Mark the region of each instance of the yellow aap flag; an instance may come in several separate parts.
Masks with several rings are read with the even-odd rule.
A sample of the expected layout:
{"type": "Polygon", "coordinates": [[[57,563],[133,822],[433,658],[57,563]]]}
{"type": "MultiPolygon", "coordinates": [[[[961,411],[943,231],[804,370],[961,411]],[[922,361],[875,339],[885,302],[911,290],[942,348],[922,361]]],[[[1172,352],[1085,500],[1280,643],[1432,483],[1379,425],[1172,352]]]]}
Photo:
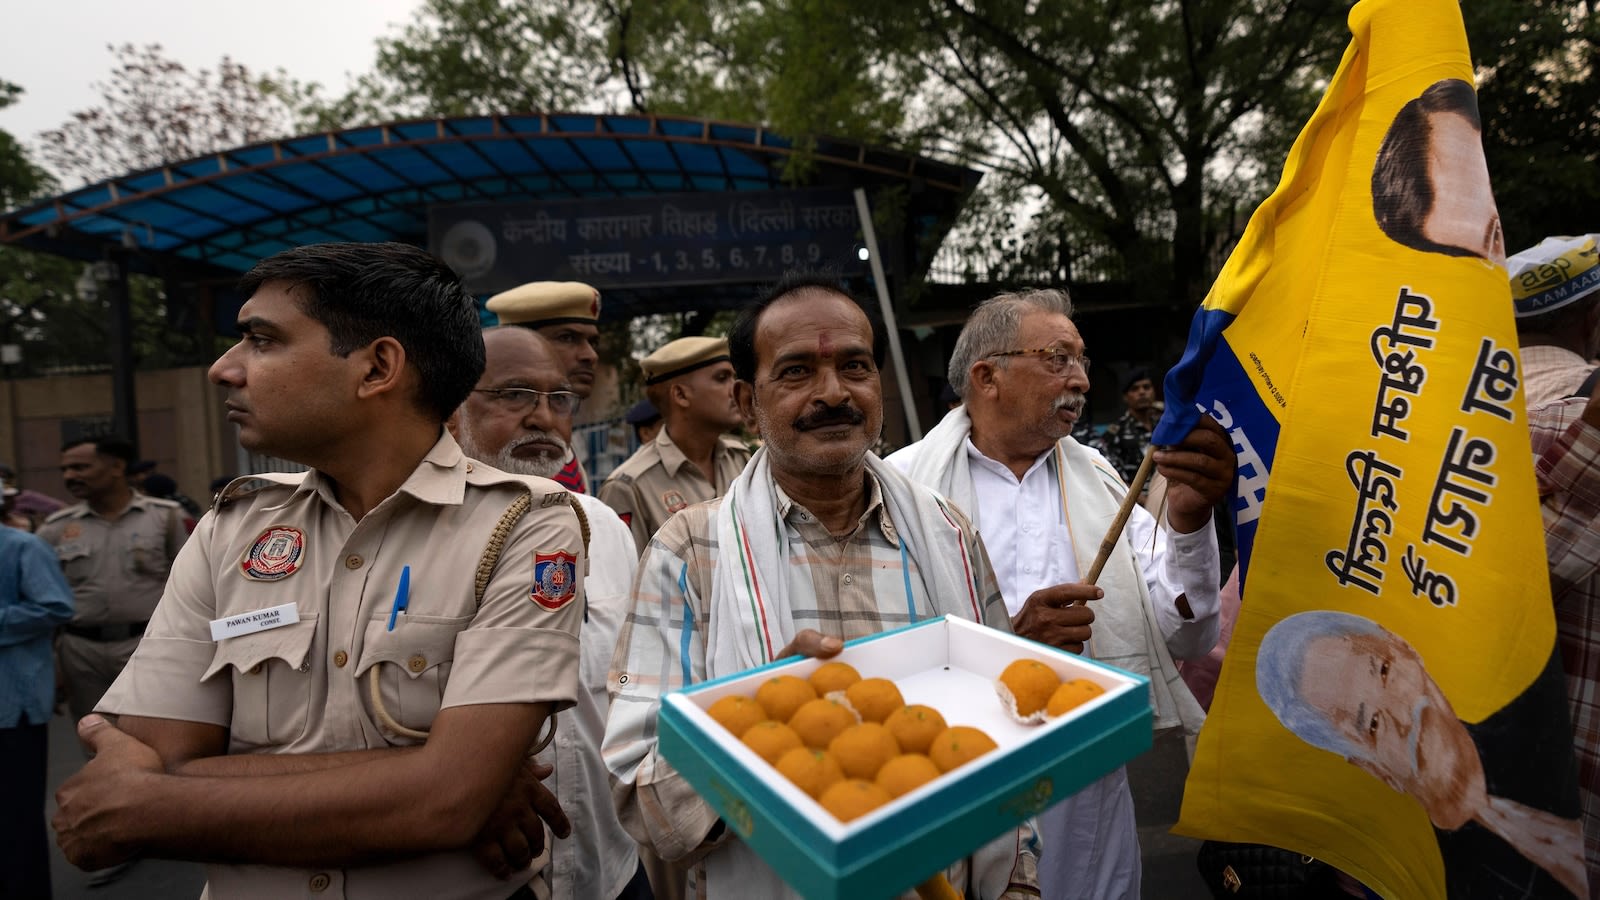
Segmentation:
{"type": "Polygon", "coordinates": [[[1196,319],[1189,349],[1167,389],[1218,417],[1240,448],[1240,527],[1245,599],[1187,787],[1179,831],[1197,836],[1271,844],[1326,859],[1389,898],[1448,897],[1487,877],[1534,887],[1531,896],[1586,895],[1572,759],[1522,392],[1504,249],[1483,155],[1470,60],[1458,6],[1453,0],[1362,0],[1349,15],[1353,40],[1315,116],[1295,144],[1277,191],[1261,206],[1196,319]]]}

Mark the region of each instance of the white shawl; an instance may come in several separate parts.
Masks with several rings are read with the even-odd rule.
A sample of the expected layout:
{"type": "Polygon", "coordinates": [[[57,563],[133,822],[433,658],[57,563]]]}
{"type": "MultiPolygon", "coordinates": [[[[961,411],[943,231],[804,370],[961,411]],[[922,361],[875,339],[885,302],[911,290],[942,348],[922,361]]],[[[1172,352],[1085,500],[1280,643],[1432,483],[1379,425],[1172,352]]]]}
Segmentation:
{"type": "MultiPolygon", "coordinates": [[[[746,670],[771,661],[796,635],[787,576],[792,565],[785,525],[779,515],[776,485],[771,474],[769,457],[764,448],[756,453],[727,491],[715,516],[719,558],[713,577],[707,652],[707,675],[713,678],[746,670]]],[[[967,531],[938,496],[868,452],[865,467],[876,477],[886,509],[901,542],[902,556],[916,560],[914,573],[907,567],[907,591],[923,598],[936,616],[946,614],[983,623],[983,597],[979,596],[967,550],[967,531]]]]}
{"type": "MultiPolygon", "coordinates": [[[[1093,637],[1084,650],[1092,658],[1149,678],[1157,730],[1182,725],[1188,734],[1197,734],[1205,714],[1181,678],[1152,611],[1149,590],[1124,531],[1098,581],[1106,597],[1094,604],[1093,637]]],[[[1054,462],[1065,512],[1074,531],[1074,552],[1080,573],[1087,572],[1104,534],[1108,531],[1127,488],[1113,470],[1095,465],[1094,456],[1068,437],[1054,446],[1054,462]]],[[[918,445],[907,470],[912,479],[933,488],[966,513],[982,536],[975,493],[965,446],[972,425],[964,405],[948,413],[918,445]]]]}

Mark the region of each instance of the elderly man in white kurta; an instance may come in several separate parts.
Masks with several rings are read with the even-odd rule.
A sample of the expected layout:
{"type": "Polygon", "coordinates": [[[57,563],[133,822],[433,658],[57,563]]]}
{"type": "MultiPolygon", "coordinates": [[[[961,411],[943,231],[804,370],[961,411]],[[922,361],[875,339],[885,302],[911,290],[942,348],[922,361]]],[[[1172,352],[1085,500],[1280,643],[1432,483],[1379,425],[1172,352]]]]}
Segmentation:
{"type": "MultiPolygon", "coordinates": [[[[1233,451],[1223,431],[1206,418],[1178,447],[1157,451],[1157,467],[1169,482],[1165,529],[1137,505],[1096,586],[1081,583],[1127,489],[1105,458],[1068,436],[1084,407],[1089,363],[1066,296],[1054,290],[997,296],[979,306],[959,337],[949,368],[950,381],[964,401],[923,440],[890,457],[889,462],[948,497],[971,516],[991,557],[1015,632],[1150,677],[1156,727],[1197,731],[1203,714],[1177,673],[1173,659],[1204,656],[1217,640],[1219,561],[1210,512],[1233,481],[1233,451]]],[[[1045,898],[1139,898],[1140,854],[1126,772],[1120,768],[1047,811],[1040,817],[1040,885],[1045,898]]]]}

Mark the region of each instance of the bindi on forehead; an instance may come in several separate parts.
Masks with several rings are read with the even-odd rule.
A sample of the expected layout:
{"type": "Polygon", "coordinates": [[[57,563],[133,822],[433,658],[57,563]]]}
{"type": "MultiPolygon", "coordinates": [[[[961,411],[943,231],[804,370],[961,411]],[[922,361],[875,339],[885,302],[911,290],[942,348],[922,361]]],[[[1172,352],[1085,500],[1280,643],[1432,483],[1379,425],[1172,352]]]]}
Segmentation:
{"type": "Polygon", "coordinates": [[[825,358],[831,358],[835,352],[835,346],[831,334],[827,331],[823,331],[818,335],[817,344],[817,352],[820,357],[825,358]]]}

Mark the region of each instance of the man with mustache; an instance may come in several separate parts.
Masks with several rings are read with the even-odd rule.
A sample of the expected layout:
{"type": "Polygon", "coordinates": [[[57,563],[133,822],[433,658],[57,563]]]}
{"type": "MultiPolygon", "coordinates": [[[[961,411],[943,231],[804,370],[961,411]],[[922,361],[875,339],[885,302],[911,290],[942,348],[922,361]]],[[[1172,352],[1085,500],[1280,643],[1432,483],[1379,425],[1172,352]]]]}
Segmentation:
{"type": "MultiPolygon", "coordinates": [[[[1154,429],[1162,414],[1163,406],[1156,398],[1156,389],[1147,369],[1141,366],[1134,369],[1123,378],[1122,389],[1126,408],[1122,415],[1107,427],[1096,446],[1114,466],[1125,483],[1132,481],[1141,463],[1154,429]]],[[[1079,436],[1075,427],[1074,437],[1079,436]]]]}
{"type": "MultiPolygon", "coordinates": [[[[515,325],[537,331],[551,342],[572,391],[582,399],[589,399],[594,389],[598,363],[600,295],[598,290],[581,282],[547,282],[525,284],[491,297],[486,304],[489,311],[498,315],[500,325],[515,325]]],[[[590,485],[582,463],[574,449],[553,479],[574,492],[587,494],[590,485]]]]}
{"type": "MultiPolygon", "coordinates": [[[[888,462],[950,499],[973,518],[988,549],[1016,633],[1145,675],[1150,679],[1158,729],[1178,726],[1197,732],[1203,714],[1176,670],[1173,658],[1202,658],[1217,640],[1220,572],[1211,510],[1232,483],[1235,457],[1223,430],[1206,417],[1179,446],[1156,452],[1157,467],[1170,483],[1165,529],[1137,505],[1095,587],[1081,583],[1128,488],[1103,456],[1070,437],[1089,388],[1088,359],[1064,292],[1040,290],[996,296],[977,307],[959,336],[948,367],[948,379],[963,399],[923,440],[891,456],[888,462]]],[[[1140,853],[1126,771],[1120,768],[1041,814],[1040,882],[1044,898],[1139,898],[1140,853]]]]}
{"type": "Polygon", "coordinates": [[[727,433],[744,422],[734,397],[734,372],[726,339],[700,336],[673,340],[641,360],[647,398],[661,414],[664,424],[655,437],[610,474],[597,494],[629,525],[641,552],[668,518],[689,505],[721,496],[751,456],[747,447],[727,433]]]}
{"type": "Polygon", "coordinates": [[[55,549],[75,596],[74,618],[64,627],[57,649],[70,710],[75,720],[90,713],[130,659],[160,598],[171,566],[187,537],[182,509],[174,502],[145,496],[131,489],[126,472],[136,456],[131,445],[120,438],[73,441],[63,448],[60,464],[65,488],[79,502],[53,513],[40,528],[39,535],[55,549]]]}
{"type": "MultiPolygon", "coordinates": [[[[634,841],[622,828],[609,798],[609,783],[599,751],[608,705],[605,680],[621,619],[627,612],[637,555],[630,531],[598,498],[573,493],[588,519],[590,568],[585,583],[586,618],[580,636],[579,694],[576,706],[565,716],[553,742],[536,757],[555,771],[545,783],[553,788],[573,828],[572,837],[552,846],[552,863],[541,871],[554,900],[648,898],[650,894],[634,841]]],[[[447,425],[465,454],[506,472],[549,478],[559,472],[568,456],[573,416],[580,404],[549,340],[534,330],[499,326],[484,331],[485,371],[447,425]]]]}
{"type": "MultiPolygon", "coordinates": [[[[691,506],[667,521],[645,551],[609,681],[614,698],[604,746],[620,816],[632,835],[667,859],[693,866],[693,895],[712,900],[797,897],[754,852],[731,834],[713,811],[661,755],[656,742],[656,719],[662,695],[690,683],[728,675],[797,653],[821,657],[839,654],[844,641],[946,614],[1008,630],[1004,606],[981,544],[964,516],[927,489],[910,481],[870,452],[884,422],[879,369],[888,340],[839,284],[824,278],[793,273],[742,312],[729,337],[740,410],[756,421],[764,444],[722,498],[691,506]]],[[[953,886],[971,900],[1036,896],[1033,829],[1024,825],[1001,836],[946,871],[953,886]]]]}

